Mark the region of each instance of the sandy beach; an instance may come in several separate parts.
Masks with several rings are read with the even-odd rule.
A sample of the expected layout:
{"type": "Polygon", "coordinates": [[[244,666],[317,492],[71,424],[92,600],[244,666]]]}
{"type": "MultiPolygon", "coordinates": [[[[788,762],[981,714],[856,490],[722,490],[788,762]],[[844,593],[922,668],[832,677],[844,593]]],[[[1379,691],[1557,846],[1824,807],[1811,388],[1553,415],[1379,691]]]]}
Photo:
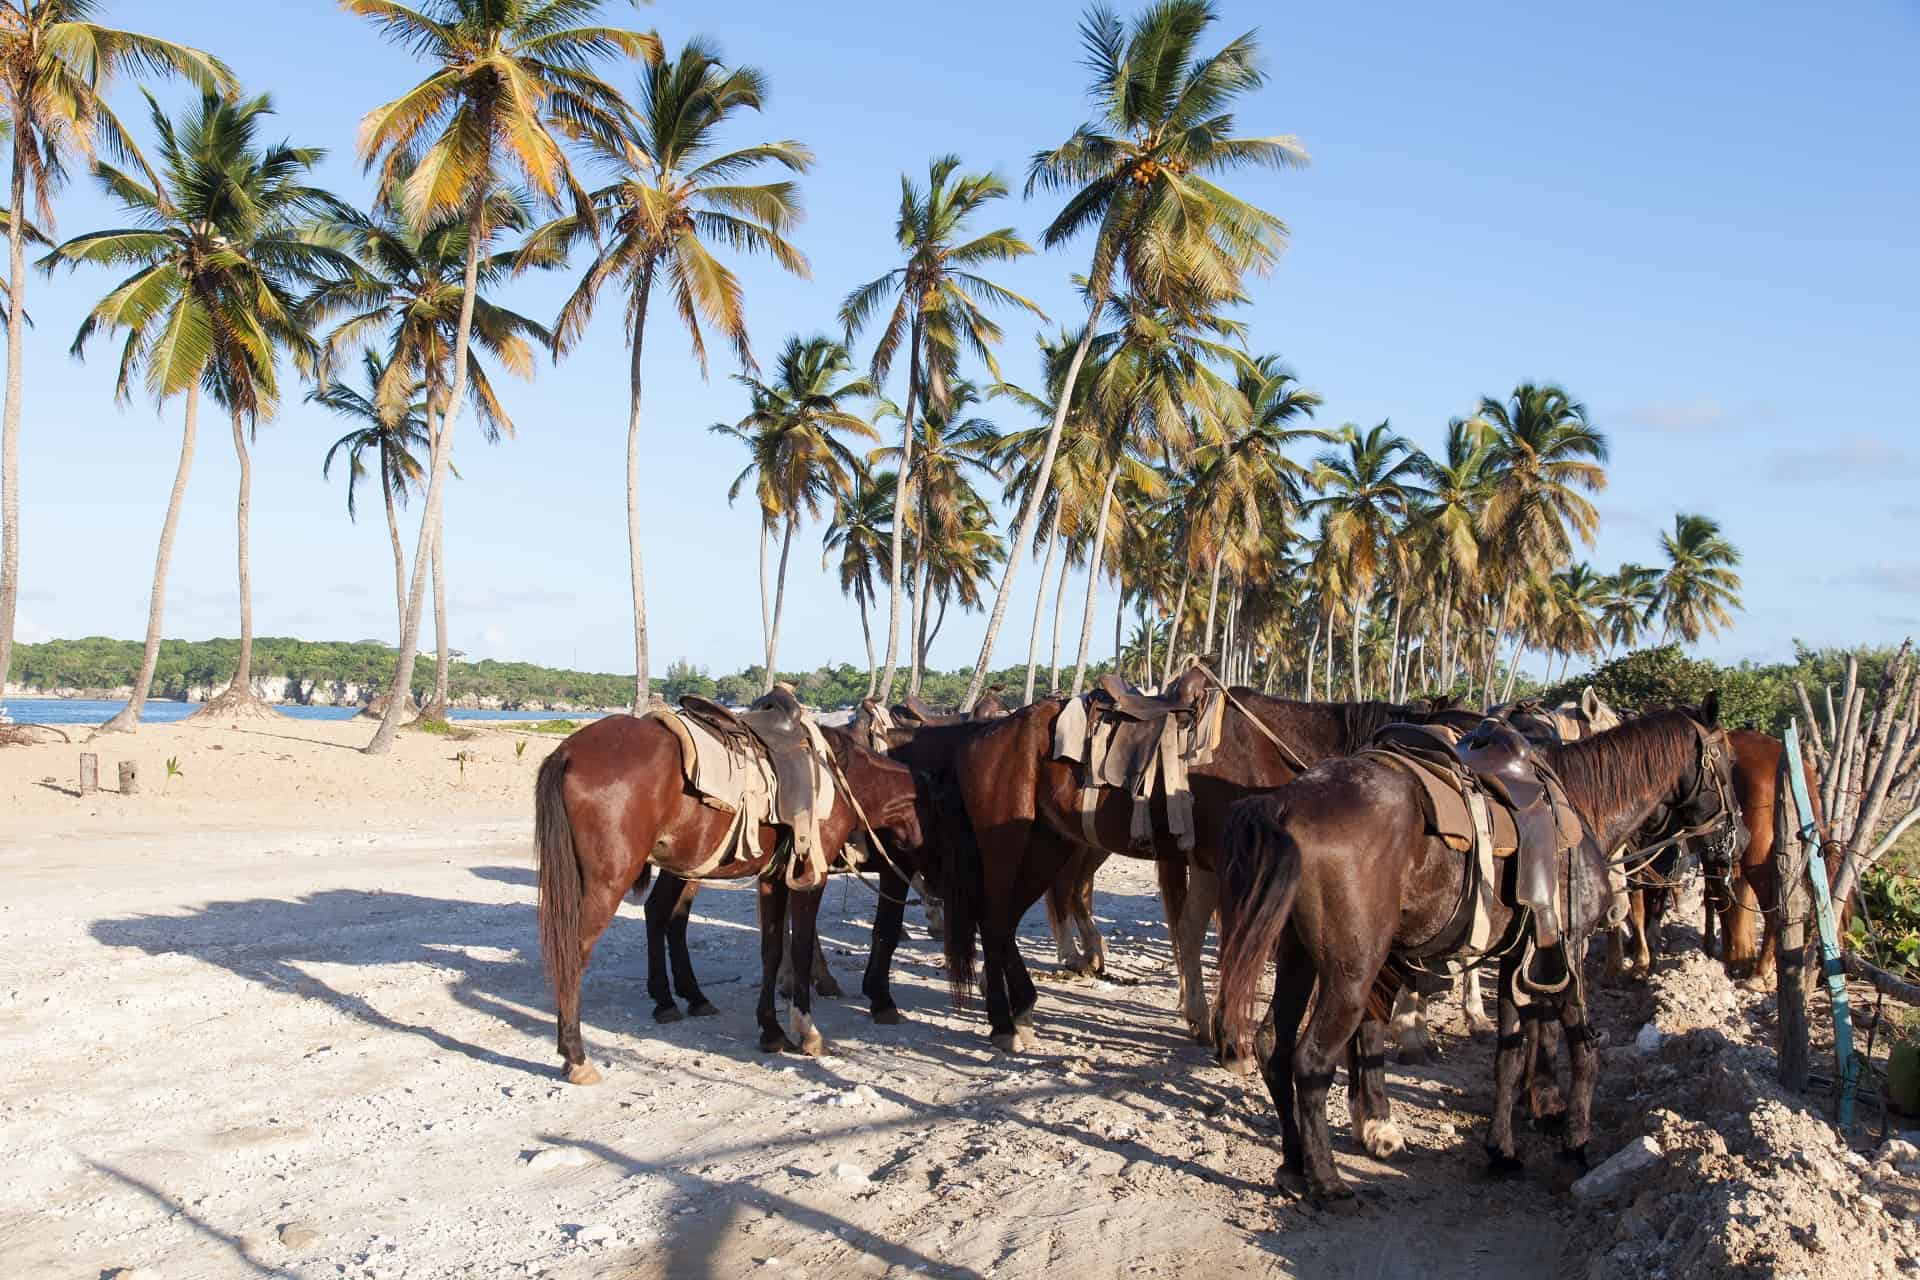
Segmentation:
{"type": "MultiPolygon", "coordinates": [[[[119,757],[141,761],[142,795],[72,795],[77,745],[0,751],[0,800],[14,820],[0,841],[0,1061],[0,1253],[16,1275],[431,1277],[1060,1275],[1535,1276],[1577,1259],[1606,1262],[1618,1219],[1565,1197],[1544,1136],[1525,1139],[1529,1176],[1495,1187],[1484,1180],[1479,1136],[1491,1090],[1488,1046],[1459,1035],[1457,1005],[1447,1011],[1440,1063],[1391,1071],[1407,1151],[1383,1165],[1352,1144],[1336,1089],[1336,1150],[1363,1195],[1351,1214],[1316,1212],[1270,1193],[1278,1153],[1265,1089],[1221,1070],[1178,1032],[1167,945],[1149,865],[1126,862],[1103,875],[1097,909],[1116,962],[1111,982],[1043,985],[1039,1052],[1012,1059],[991,1051],[977,1009],[955,1013],[917,907],[895,969],[905,1026],[874,1027],[858,997],[817,1002],[827,1058],[764,1056],[754,1048],[752,893],[729,885],[703,890],[690,941],[719,1018],[655,1026],[644,993],[644,926],[630,904],[596,951],[584,989],[588,1052],[608,1079],[588,1090],[561,1083],[534,933],[528,789],[552,737],[489,728],[457,743],[410,733],[382,760],[357,754],[365,725],[173,726],[95,742],[106,778],[119,757]],[[167,756],[183,771],[162,791],[167,756]]],[[[1685,1096],[1646,1092],[1697,1054],[1642,1061],[1614,1047],[1601,1091],[1600,1140],[1607,1154],[1646,1126],[1650,1095],[1684,1111],[1685,1096]]],[[[834,883],[821,916],[833,966],[856,989],[873,900],[857,883],[834,883]]],[[[1597,1004],[1615,1046],[1627,1044],[1664,997],[1640,988],[1598,993],[1597,1004]]],[[[1889,1261],[1912,1244],[1912,1229],[1883,1216],[1824,1227],[1834,1240],[1872,1240],[1889,1261]]],[[[1022,941],[1034,969],[1049,968],[1052,948],[1036,911],[1022,941]]],[[[1719,1036],[1765,1012],[1747,998],[1714,1008],[1719,1036]]],[[[1683,976],[1706,991],[1715,979],[1703,960],[1683,976]]]]}

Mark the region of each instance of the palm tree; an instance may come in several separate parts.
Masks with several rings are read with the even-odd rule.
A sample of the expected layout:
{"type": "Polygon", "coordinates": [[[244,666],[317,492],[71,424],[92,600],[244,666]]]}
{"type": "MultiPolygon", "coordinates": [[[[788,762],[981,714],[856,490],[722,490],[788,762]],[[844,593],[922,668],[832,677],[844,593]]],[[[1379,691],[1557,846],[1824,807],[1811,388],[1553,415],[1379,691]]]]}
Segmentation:
{"type": "MultiPolygon", "coordinates": [[[[915,413],[944,400],[963,348],[975,351],[997,381],[1001,376],[992,351],[1002,332],[983,307],[1011,305],[1045,318],[1035,303],[985,278],[980,269],[1034,252],[1010,227],[974,235],[966,225],[976,212],[1008,194],[1006,183],[993,173],[955,175],[961,160],[950,154],[931,160],[924,193],[903,173],[896,239],[906,261],[849,293],[839,313],[850,345],[865,325],[891,303],[869,368],[875,386],[884,383],[904,336],[907,340],[909,373],[896,475],[895,510],[910,511],[909,489],[917,477],[913,457],[915,413]]],[[[904,520],[894,526],[887,649],[879,697],[890,698],[896,668],[902,589],[904,520]]]]}
{"type": "MultiPolygon", "coordinates": [[[[1493,702],[1492,684],[1499,645],[1509,625],[1514,590],[1524,578],[1540,578],[1570,558],[1572,536],[1591,546],[1599,517],[1582,493],[1596,493],[1605,487],[1606,436],[1590,425],[1585,407],[1555,385],[1519,384],[1506,402],[1483,397],[1477,415],[1492,427],[1494,439],[1487,463],[1491,479],[1488,498],[1481,512],[1481,533],[1493,564],[1498,566],[1501,607],[1488,651],[1484,701],[1493,702]]],[[[1510,696],[1516,667],[1511,664],[1504,699],[1510,696]]]]}
{"type": "Polygon", "coordinates": [[[53,197],[64,182],[69,162],[77,155],[92,162],[99,142],[145,169],[145,162],[105,100],[106,91],[122,69],[183,76],[201,90],[231,92],[236,82],[223,62],[180,44],[97,25],[90,20],[98,7],[94,0],[0,0],[0,94],[4,94],[13,161],[5,222],[10,260],[5,278],[7,366],[4,406],[0,411],[0,687],[10,668],[18,600],[20,531],[19,444],[23,391],[26,270],[25,249],[29,241],[43,242],[54,232],[53,197]],[[28,215],[29,187],[39,226],[28,215]]]}
{"type": "Polygon", "coordinates": [[[1643,628],[1650,620],[1657,606],[1660,574],[1657,570],[1629,562],[1621,565],[1618,571],[1602,580],[1600,591],[1600,622],[1606,635],[1609,657],[1615,645],[1631,650],[1639,643],[1643,628]]]}
{"type": "Polygon", "coordinates": [[[133,374],[144,366],[146,386],[160,404],[182,393],[186,399],[182,451],[160,539],[142,664],[129,703],[102,728],[129,732],[138,725],[157,662],[171,545],[194,449],[199,393],[204,389],[230,410],[241,463],[239,514],[242,641],[240,662],[228,694],[210,704],[232,709],[254,701],[250,691],[251,626],[247,559],[248,471],[242,423],[271,415],[277,404],[277,349],[310,347],[293,290],[314,269],[350,267],[350,261],[295,229],[294,221],[335,207],[332,198],[295,180],[319,161],[321,152],[278,145],[261,151],[254,144],[260,119],[272,110],[265,96],[242,103],[208,94],[178,127],[148,98],[159,145],[161,183],[151,186],[109,165],[96,166],[101,184],[141,225],[78,236],[53,249],[44,264],[134,265],[136,270],[93,307],[72,344],[78,357],[97,333],[125,331],[115,394],[123,404],[130,397],[133,374]]]}
{"type": "Polygon", "coordinates": [[[746,444],[751,459],[728,489],[729,502],[736,498],[751,476],[761,514],[760,553],[766,690],[773,686],[790,547],[802,515],[819,518],[824,500],[837,501],[849,493],[862,464],[834,434],[839,432],[867,439],[875,438],[872,426],[845,407],[845,401],[873,395],[871,384],[861,377],[849,377],[853,363],[844,345],[822,335],[804,339],[793,335],[782,350],[770,382],[742,374],[734,379],[749,391],[751,411],[736,424],[716,424],[708,429],[746,444]],[[765,571],[765,551],[768,535],[783,524],[781,551],[770,616],[765,571]]]}
{"type": "Polygon", "coordinates": [[[1560,678],[1563,682],[1573,656],[1590,657],[1601,648],[1601,636],[1598,612],[1603,601],[1604,579],[1593,573],[1590,564],[1581,562],[1555,572],[1547,583],[1553,610],[1539,637],[1546,652],[1562,654],[1563,664],[1560,678]]]}
{"type": "MultiPolygon", "coordinates": [[[[307,398],[360,425],[337,440],[329,449],[323,463],[323,477],[328,476],[335,457],[344,451],[347,463],[347,508],[350,519],[357,518],[356,487],[367,471],[361,455],[372,451],[379,472],[386,518],[394,560],[397,615],[396,637],[404,627],[407,608],[404,553],[397,517],[397,507],[405,504],[411,492],[424,483],[425,472],[416,451],[431,448],[424,403],[410,404],[396,413],[379,407],[381,388],[387,384],[388,364],[371,349],[362,355],[367,388],[364,393],[336,381],[312,389],[307,398]]],[[[417,382],[410,390],[418,392],[417,382]]]]}
{"type": "Polygon", "coordinates": [[[638,97],[630,118],[592,145],[601,161],[615,169],[615,180],[591,194],[589,207],[536,231],[523,253],[529,261],[557,258],[582,237],[594,240],[594,255],[555,324],[555,355],[569,351],[582,339],[602,290],[617,283],[624,297],[629,352],[628,425],[626,459],[627,516],[636,661],[634,711],[642,711],[651,697],[639,497],[643,351],[652,290],[657,280],[666,285],[704,377],[708,368],[703,322],[726,340],[744,370],[754,371],[740,279],[714,256],[715,244],[743,253],[764,253],[783,269],[803,279],[810,274],[806,260],[785,237],[801,216],[798,188],[792,181],[743,182],[765,164],[805,173],[813,154],[797,141],[770,141],[722,151],[718,135],[732,116],[762,109],[768,90],[763,72],[750,67],[726,68],[714,44],[696,37],[672,60],[653,53],[641,70],[638,97]]]}
{"type": "MultiPolygon", "coordinates": [[[[958,506],[952,523],[932,525],[914,552],[927,565],[926,588],[930,600],[937,600],[939,605],[921,650],[929,649],[945,618],[948,604],[956,601],[965,612],[976,612],[983,606],[982,585],[991,581],[995,567],[1005,559],[1005,544],[993,529],[994,517],[984,500],[970,492],[958,506]]],[[[922,618],[932,611],[929,606],[922,605],[922,618]]]]}
{"type": "Polygon", "coordinates": [[[1305,151],[1291,136],[1256,138],[1233,137],[1232,103],[1265,83],[1253,33],[1244,34],[1209,57],[1197,54],[1198,37],[1217,17],[1212,0],[1157,0],[1128,27],[1103,5],[1089,9],[1080,28],[1098,120],[1081,125],[1061,146],[1033,157],[1026,189],[1071,190],[1072,194],[1042,236],[1046,248],[1058,247],[1090,227],[1096,232],[1087,281],[1089,319],[1065,374],[1036,484],[1023,511],[963,706],[979,697],[1025,546],[1031,544],[1073,393],[1099,318],[1118,273],[1131,289],[1165,306],[1176,301],[1214,303],[1236,295],[1243,272],[1270,270],[1284,244],[1287,229],[1281,219],[1236,197],[1212,180],[1213,175],[1248,166],[1287,168],[1305,163],[1305,151]]]}
{"type": "Polygon", "coordinates": [[[1659,574],[1658,587],[1650,609],[1658,611],[1662,621],[1662,645],[1675,633],[1688,644],[1696,642],[1702,633],[1715,634],[1732,622],[1730,611],[1741,609],[1741,579],[1733,568],[1741,561],[1737,549],[1723,536],[1718,522],[1700,513],[1677,513],[1672,533],[1662,533],[1661,542],[1668,564],[1659,574]]]}
{"type": "Polygon", "coordinates": [[[625,119],[624,103],[613,88],[591,72],[592,61],[609,54],[658,56],[658,37],[603,26],[579,25],[597,16],[603,0],[426,0],[418,10],[392,0],[340,0],[348,11],[371,20],[389,39],[406,46],[432,64],[428,75],[405,94],[367,114],[360,126],[359,151],[368,169],[378,169],[383,193],[406,187],[406,208],[421,229],[449,211],[465,214],[468,234],[446,416],[434,433],[424,509],[409,591],[409,606],[385,713],[366,753],[387,753],[409,700],[427,570],[440,521],[444,486],[458,413],[467,393],[468,357],[481,259],[487,237],[487,209],[505,166],[520,174],[537,197],[556,204],[569,199],[583,224],[594,220],[593,203],[573,175],[561,139],[585,139],[617,151],[625,119]]]}
{"type": "Polygon", "coordinates": [[[1492,447],[1491,429],[1478,419],[1450,419],[1441,455],[1437,458],[1423,452],[1418,455],[1420,473],[1430,496],[1414,508],[1413,522],[1423,531],[1429,576],[1438,583],[1432,601],[1438,629],[1436,685],[1441,692],[1452,690],[1456,655],[1449,630],[1456,603],[1466,587],[1475,583],[1480,569],[1479,523],[1488,488],[1487,464],[1492,447]]]}
{"type": "MultiPolygon", "coordinates": [[[[357,348],[380,352],[385,383],[373,390],[378,407],[389,416],[403,413],[416,395],[423,395],[429,442],[443,421],[464,286],[470,223],[464,211],[450,211],[420,223],[410,208],[411,193],[404,181],[387,192],[371,216],[349,211],[332,229],[351,240],[363,266],[353,277],[317,291],[310,304],[318,315],[344,313],[327,340],[322,376],[345,354],[357,348]]],[[[532,379],[534,346],[551,347],[552,334],[533,319],[501,306],[487,295],[520,265],[518,253],[502,252],[480,258],[466,365],[468,396],[485,441],[491,445],[514,433],[514,425],[494,390],[481,351],[518,378],[532,379]]],[[[443,517],[436,529],[430,559],[436,640],[435,682],[420,717],[428,721],[445,719],[451,654],[447,615],[443,517]]],[[[490,243],[498,233],[524,231],[532,224],[532,210],[524,194],[497,186],[484,205],[482,238],[490,243]]]]}
{"type": "Polygon", "coordinates": [[[1428,495],[1420,485],[1421,463],[1415,448],[1384,421],[1363,434],[1349,424],[1345,429],[1344,448],[1326,451],[1317,461],[1313,482],[1324,494],[1312,504],[1324,511],[1323,540],[1342,561],[1347,610],[1351,624],[1350,655],[1353,699],[1365,698],[1360,653],[1362,625],[1367,600],[1387,560],[1397,524],[1407,518],[1411,505],[1428,495]]]}
{"type": "Polygon", "coordinates": [[[874,571],[890,575],[895,479],[891,472],[862,473],[856,475],[851,492],[838,500],[823,541],[823,567],[832,560],[831,552],[839,551],[837,576],[843,594],[853,595],[859,608],[869,674],[867,697],[875,695],[879,680],[869,620],[869,607],[875,600],[874,571]]]}

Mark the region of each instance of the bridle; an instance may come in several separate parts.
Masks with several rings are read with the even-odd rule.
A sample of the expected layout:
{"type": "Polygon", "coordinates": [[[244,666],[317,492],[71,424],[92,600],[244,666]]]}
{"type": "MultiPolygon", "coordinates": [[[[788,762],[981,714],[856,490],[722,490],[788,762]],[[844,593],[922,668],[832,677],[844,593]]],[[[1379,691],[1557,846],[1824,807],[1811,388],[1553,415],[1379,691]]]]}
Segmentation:
{"type": "Polygon", "coordinates": [[[1689,714],[1687,718],[1696,735],[1698,751],[1695,786],[1678,804],[1666,806],[1668,813],[1693,807],[1711,788],[1716,805],[1712,818],[1666,835],[1653,843],[1624,851],[1614,862],[1625,867],[1630,874],[1643,870],[1655,857],[1669,849],[1708,836],[1701,853],[1703,865],[1725,866],[1729,874],[1741,822],[1740,810],[1730,791],[1731,751],[1727,730],[1719,727],[1709,729],[1689,714]]]}

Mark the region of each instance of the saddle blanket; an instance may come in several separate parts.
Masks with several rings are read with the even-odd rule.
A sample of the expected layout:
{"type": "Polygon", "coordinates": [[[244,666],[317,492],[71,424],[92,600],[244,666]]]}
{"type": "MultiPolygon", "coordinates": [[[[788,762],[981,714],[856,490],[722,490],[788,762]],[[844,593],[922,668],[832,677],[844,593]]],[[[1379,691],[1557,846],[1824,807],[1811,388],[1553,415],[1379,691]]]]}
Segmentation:
{"type": "Polygon", "coordinates": [[[1150,801],[1157,790],[1164,798],[1169,834],[1183,852],[1195,847],[1195,831],[1188,771],[1211,763],[1219,745],[1225,704],[1217,690],[1209,690],[1190,712],[1172,712],[1156,719],[1138,719],[1113,709],[1092,692],[1066,701],[1055,721],[1051,757],[1079,765],[1082,834],[1088,846],[1099,848],[1095,821],[1101,788],[1123,790],[1133,796],[1128,838],[1132,849],[1150,846],[1154,838],[1150,801]]]}
{"type": "MultiPolygon", "coordinates": [[[[780,809],[777,778],[768,760],[757,750],[740,750],[695,718],[674,709],[655,705],[646,713],[672,730],[680,744],[684,779],[704,805],[735,815],[726,837],[710,856],[695,868],[681,873],[688,880],[710,875],[727,864],[751,860],[759,855],[758,830],[762,824],[773,824],[780,809]]],[[[808,725],[814,745],[813,796],[831,798],[835,793],[833,779],[826,763],[828,749],[816,726],[808,725]]],[[[815,813],[815,831],[794,833],[795,857],[812,863],[816,878],[823,874],[832,852],[821,848],[815,813]]]]}

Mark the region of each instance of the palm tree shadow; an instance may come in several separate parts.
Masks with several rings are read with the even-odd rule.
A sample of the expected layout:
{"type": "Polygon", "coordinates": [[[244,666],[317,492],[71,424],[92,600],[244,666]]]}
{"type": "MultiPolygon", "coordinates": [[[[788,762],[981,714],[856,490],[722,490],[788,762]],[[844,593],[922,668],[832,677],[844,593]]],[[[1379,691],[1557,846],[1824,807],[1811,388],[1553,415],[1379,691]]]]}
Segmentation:
{"type": "Polygon", "coordinates": [[[236,1236],[220,1230],[197,1216],[176,1198],[143,1180],[108,1164],[89,1159],[85,1162],[95,1170],[123,1184],[151,1200],[167,1213],[181,1217],[199,1234],[226,1247],[252,1274],[294,1280],[293,1273],[263,1263],[253,1255],[247,1243],[236,1236]]]}

